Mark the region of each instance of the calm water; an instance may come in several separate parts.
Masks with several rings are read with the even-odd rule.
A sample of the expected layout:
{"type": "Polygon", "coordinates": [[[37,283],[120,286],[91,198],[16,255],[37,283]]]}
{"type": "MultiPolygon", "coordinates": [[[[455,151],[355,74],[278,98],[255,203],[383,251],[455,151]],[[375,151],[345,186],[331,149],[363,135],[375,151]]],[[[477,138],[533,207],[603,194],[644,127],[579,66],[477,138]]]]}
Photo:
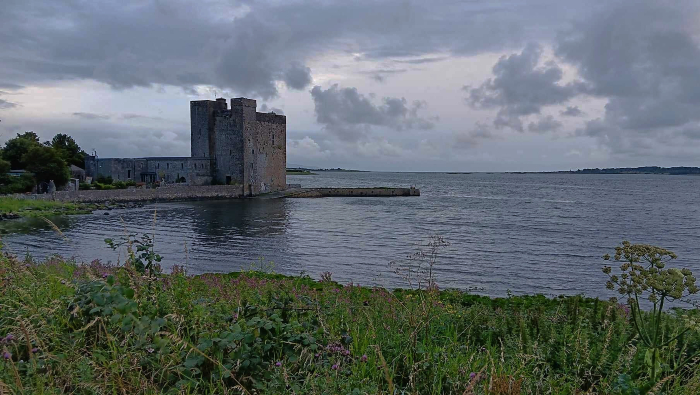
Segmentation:
{"type": "Polygon", "coordinates": [[[144,208],[54,219],[68,241],[39,220],[0,223],[0,227],[12,233],[3,237],[10,251],[41,257],[56,253],[86,261],[96,258],[116,262],[120,256],[106,247],[102,240],[129,232],[156,232],[156,249],[164,258],[164,267],[184,263],[190,273],[226,272],[249,268],[261,260],[274,263],[275,271],[290,274],[305,272],[315,278],[325,271],[332,272],[335,280],[392,287],[407,285],[387,264],[414,251],[416,245],[436,233],[452,243],[442,251],[436,270],[440,287],[480,287],[483,294],[504,296],[508,290],[516,294],[524,293],[605,295],[601,256],[625,239],[639,243],[651,243],[671,249],[679,255],[677,264],[700,272],[700,177],[633,175],[560,175],[387,173],[321,173],[315,176],[288,176],[288,182],[312,186],[418,186],[422,197],[208,201],[149,205],[144,208]]]}

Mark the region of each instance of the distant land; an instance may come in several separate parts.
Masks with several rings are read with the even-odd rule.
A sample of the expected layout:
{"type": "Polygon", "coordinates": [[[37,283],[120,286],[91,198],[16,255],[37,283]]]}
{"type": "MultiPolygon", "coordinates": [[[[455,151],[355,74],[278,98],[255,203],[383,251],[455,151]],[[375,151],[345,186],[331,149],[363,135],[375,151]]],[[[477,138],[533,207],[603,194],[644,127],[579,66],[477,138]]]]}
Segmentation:
{"type": "Polygon", "coordinates": [[[607,168],[601,169],[597,168],[589,169],[583,169],[568,171],[560,171],[554,173],[581,174],[652,174],[675,175],[700,175],[700,167],[670,167],[646,166],[647,167],[625,168],[607,168]]]}
{"type": "Polygon", "coordinates": [[[325,171],[346,172],[367,172],[365,171],[348,169],[338,168],[319,168],[315,167],[297,166],[288,165],[286,169],[287,169],[287,174],[293,173],[297,173],[306,172],[306,173],[314,171],[325,171]]]}

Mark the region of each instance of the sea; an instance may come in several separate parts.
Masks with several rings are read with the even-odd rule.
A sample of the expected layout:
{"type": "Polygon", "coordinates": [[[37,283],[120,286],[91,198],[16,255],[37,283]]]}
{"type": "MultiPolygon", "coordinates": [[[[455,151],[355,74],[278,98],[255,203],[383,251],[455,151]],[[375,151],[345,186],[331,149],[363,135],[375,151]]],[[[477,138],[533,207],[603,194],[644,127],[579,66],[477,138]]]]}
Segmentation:
{"type": "Polygon", "coordinates": [[[432,264],[433,277],[439,288],[456,288],[490,296],[530,294],[559,295],[615,296],[604,287],[607,276],[600,271],[606,263],[601,257],[625,241],[657,245],[672,250],[679,256],[670,266],[685,267],[700,273],[700,177],[632,174],[622,175],[455,173],[321,172],[314,175],[287,176],[287,181],[309,187],[418,187],[421,197],[362,198],[352,197],[293,199],[251,199],[156,203],[133,209],[99,211],[86,215],[51,217],[58,230],[40,218],[0,222],[4,249],[14,254],[42,259],[56,254],[82,262],[96,260],[118,264],[124,263],[125,249],[110,250],[104,239],[122,240],[128,235],[151,235],[165,271],[178,264],[191,274],[248,270],[266,270],[291,275],[307,275],[317,279],[327,272],[339,283],[393,288],[416,286],[420,267],[432,264]],[[427,243],[437,236],[446,242],[434,251],[427,243]]]}

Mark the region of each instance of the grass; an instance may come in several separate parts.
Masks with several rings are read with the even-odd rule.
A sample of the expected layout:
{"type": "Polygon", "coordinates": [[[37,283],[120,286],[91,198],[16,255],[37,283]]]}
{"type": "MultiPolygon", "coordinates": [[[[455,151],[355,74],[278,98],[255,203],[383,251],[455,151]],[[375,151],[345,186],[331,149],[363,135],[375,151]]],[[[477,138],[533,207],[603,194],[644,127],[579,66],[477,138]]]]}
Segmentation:
{"type": "Polygon", "coordinates": [[[7,213],[13,213],[22,216],[37,216],[57,214],[84,214],[92,211],[88,205],[44,200],[22,199],[7,197],[0,197],[0,214],[7,213]]]}
{"type": "MultiPolygon", "coordinates": [[[[108,266],[97,261],[82,266],[56,257],[40,263],[3,255],[0,263],[0,394],[161,394],[504,394],[700,394],[700,372],[696,359],[678,368],[673,363],[700,350],[700,337],[694,328],[662,351],[663,373],[658,381],[650,382],[644,346],[634,331],[627,308],[619,303],[581,297],[546,298],[540,295],[492,299],[452,290],[435,291],[389,290],[334,283],[326,273],[323,281],[256,272],[188,276],[176,267],[172,274],[144,275],[133,268],[108,266]]],[[[675,311],[661,316],[668,333],[678,333],[697,315],[695,311],[675,311]]]]}

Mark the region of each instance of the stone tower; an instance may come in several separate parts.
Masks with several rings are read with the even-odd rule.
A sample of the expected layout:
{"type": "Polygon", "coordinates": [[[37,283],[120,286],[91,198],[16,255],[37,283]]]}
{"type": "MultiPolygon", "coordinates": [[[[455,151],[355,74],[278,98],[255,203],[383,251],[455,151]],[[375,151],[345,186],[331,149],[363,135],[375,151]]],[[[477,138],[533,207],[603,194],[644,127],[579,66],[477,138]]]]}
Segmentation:
{"type": "Polygon", "coordinates": [[[191,101],[191,133],[192,145],[191,150],[193,158],[210,158],[212,162],[212,177],[215,182],[223,184],[235,184],[242,185],[246,194],[251,195],[280,190],[286,188],[286,116],[270,113],[256,113],[256,100],[242,98],[233,98],[229,110],[224,99],[197,101],[191,101]]]}

